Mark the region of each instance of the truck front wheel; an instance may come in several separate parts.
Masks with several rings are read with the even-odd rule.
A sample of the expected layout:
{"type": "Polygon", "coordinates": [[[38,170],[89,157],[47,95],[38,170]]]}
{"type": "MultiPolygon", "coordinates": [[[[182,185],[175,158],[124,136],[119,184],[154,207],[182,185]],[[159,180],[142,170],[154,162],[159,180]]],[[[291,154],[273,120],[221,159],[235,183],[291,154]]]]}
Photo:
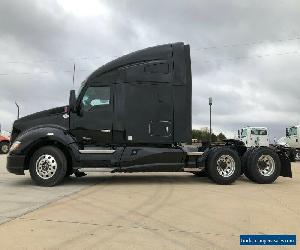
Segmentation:
{"type": "Polygon", "coordinates": [[[249,156],[247,164],[247,172],[249,176],[248,178],[257,183],[264,184],[268,184],[273,182],[277,179],[280,174],[281,168],[281,164],[280,159],[276,152],[270,148],[266,147],[261,147],[254,150],[253,150],[249,156]]]}
{"type": "Polygon", "coordinates": [[[50,187],[59,184],[63,180],[66,174],[67,170],[67,161],[65,156],[63,152],[59,149],[55,147],[51,146],[46,146],[37,150],[33,155],[30,161],[29,169],[32,180],[38,185],[42,186],[46,186],[50,187]]]}
{"type": "Polygon", "coordinates": [[[232,183],[240,176],[241,172],[241,162],[239,157],[237,153],[231,149],[229,148],[223,147],[219,147],[212,150],[208,157],[207,164],[207,172],[209,177],[215,182],[219,184],[223,184],[223,185],[232,183]]]}

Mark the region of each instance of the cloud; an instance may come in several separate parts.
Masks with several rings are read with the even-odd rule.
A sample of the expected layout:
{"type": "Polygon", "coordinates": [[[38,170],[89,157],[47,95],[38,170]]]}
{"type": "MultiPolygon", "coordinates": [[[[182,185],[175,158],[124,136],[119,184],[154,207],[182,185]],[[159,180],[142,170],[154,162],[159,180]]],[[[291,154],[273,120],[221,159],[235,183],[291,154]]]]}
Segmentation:
{"type": "Polygon", "coordinates": [[[208,97],[213,96],[213,131],[224,131],[231,136],[237,129],[247,125],[268,126],[271,131],[271,137],[284,135],[284,126],[300,123],[299,106],[300,102],[299,89],[300,74],[298,67],[300,60],[300,1],[240,1],[236,0],[226,1],[178,1],[100,1],[95,0],[77,1],[64,0],[58,1],[42,1],[32,0],[16,1],[2,0],[0,4],[0,89],[1,93],[0,120],[4,129],[9,130],[16,115],[15,99],[21,106],[21,116],[34,112],[67,103],[69,90],[72,86],[72,70],[74,61],[77,69],[75,87],[78,88],[81,82],[96,68],[116,57],[145,47],[172,42],[183,41],[191,45],[191,52],[193,79],[193,126],[197,128],[209,125],[208,97]]]}

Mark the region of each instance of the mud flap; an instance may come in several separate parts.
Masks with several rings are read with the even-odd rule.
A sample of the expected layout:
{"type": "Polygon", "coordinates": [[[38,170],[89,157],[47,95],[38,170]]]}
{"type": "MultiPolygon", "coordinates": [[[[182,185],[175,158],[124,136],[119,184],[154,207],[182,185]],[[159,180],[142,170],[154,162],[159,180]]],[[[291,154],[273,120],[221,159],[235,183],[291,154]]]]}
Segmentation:
{"type": "Polygon", "coordinates": [[[281,163],[281,171],[280,176],[287,177],[288,177],[292,178],[291,163],[289,158],[286,154],[285,152],[278,152],[278,155],[280,159],[281,163]]]}

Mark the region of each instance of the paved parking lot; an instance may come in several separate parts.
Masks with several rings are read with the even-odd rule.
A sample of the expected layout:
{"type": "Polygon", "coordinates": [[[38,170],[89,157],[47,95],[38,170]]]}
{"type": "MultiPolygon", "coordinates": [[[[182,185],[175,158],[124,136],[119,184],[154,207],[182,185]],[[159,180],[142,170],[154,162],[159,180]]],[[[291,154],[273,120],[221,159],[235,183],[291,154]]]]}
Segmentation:
{"type": "Polygon", "coordinates": [[[293,164],[294,179],[279,178],[275,184],[267,185],[254,184],[243,177],[233,185],[227,186],[222,186],[214,184],[206,178],[201,178],[185,173],[110,174],[95,174],[80,178],[71,178],[58,187],[46,188],[33,186],[29,176],[17,176],[7,173],[5,169],[5,156],[0,156],[0,220],[1,249],[112,249],[237,249],[239,245],[239,234],[295,234],[300,235],[300,163],[293,164]]]}

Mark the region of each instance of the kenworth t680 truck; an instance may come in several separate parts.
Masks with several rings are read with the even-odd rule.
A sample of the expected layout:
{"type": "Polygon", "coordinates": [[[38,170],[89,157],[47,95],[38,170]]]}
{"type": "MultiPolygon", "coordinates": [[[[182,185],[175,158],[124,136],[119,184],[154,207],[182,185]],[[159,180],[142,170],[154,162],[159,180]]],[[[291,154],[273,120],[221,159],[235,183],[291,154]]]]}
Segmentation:
{"type": "Polygon", "coordinates": [[[250,179],[258,183],[271,183],[281,176],[292,177],[291,165],[284,148],[254,147],[247,149],[243,142],[236,140],[226,140],[223,145],[208,145],[200,147],[183,146],[191,143],[192,137],[191,117],[192,83],[190,53],[190,47],[181,43],[173,43],[144,49],[121,57],[101,67],[94,72],[83,82],[77,96],[74,90],[70,91],[69,105],[33,114],[14,121],[11,139],[11,146],[7,162],[7,168],[10,173],[23,174],[25,170],[29,170],[32,179],[36,184],[44,186],[53,186],[59,183],[67,176],[74,174],[78,176],[88,171],[131,172],[164,172],[185,171],[201,176],[204,172],[215,182],[219,184],[231,184],[243,173],[250,179]]]}

